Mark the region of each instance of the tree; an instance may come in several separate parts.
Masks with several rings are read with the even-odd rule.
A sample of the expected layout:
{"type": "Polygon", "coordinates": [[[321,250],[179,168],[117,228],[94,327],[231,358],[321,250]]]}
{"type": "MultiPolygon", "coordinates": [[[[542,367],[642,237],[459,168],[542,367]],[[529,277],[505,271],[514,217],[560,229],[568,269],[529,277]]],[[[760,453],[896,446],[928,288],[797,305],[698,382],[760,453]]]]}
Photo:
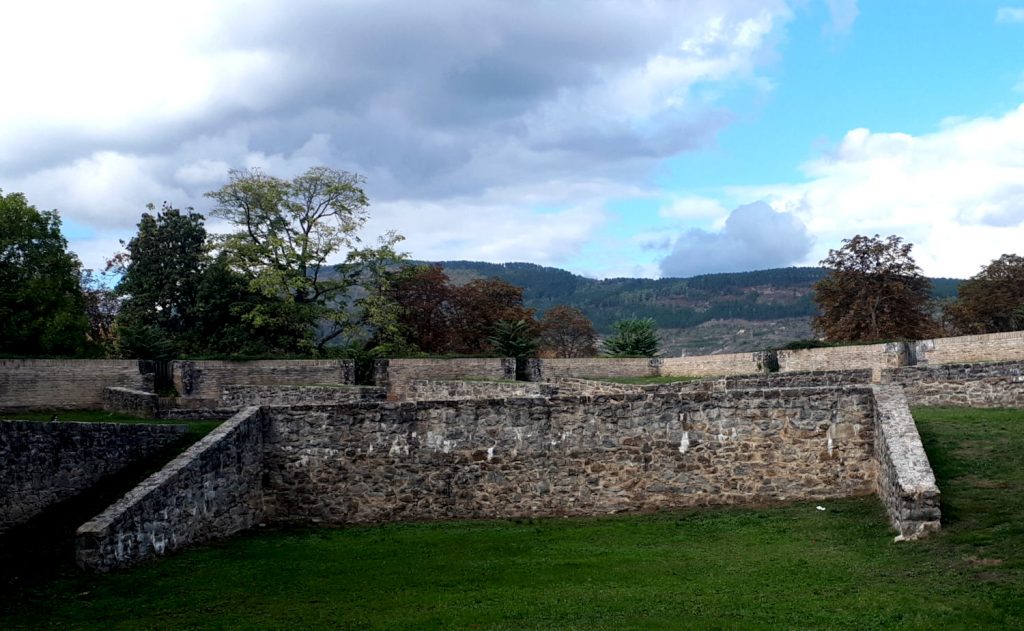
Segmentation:
{"type": "Polygon", "coordinates": [[[1024,329],[1024,258],[1011,254],[1005,254],[986,266],[976,275],[960,284],[956,301],[945,310],[945,314],[952,323],[956,332],[964,334],[991,333],[1024,329]]]}
{"type": "Polygon", "coordinates": [[[67,243],[61,232],[61,221],[57,211],[37,211],[20,192],[4,196],[0,189],[0,352],[23,355],[80,355],[88,352],[86,337],[89,325],[80,284],[80,264],[76,256],[67,250],[67,243]]]}
{"type": "Polygon", "coordinates": [[[563,305],[559,305],[547,311],[540,322],[542,347],[554,357],[568,358],[591,357],[597,354],[596,345],[597,335],[591,322],[582,312],[575,308],[563,305]]]}
{"type": "Polygon", "coordinates": [[[615,357],[654,357],[658,352],[658,341],[655,321],[650,318],[641,319],[636,318],[617,321],[613,326],[616,332],[614,336],[603,341],[605,355],[615,357]]]}
{"type": "Polygon", "coordinates": [[[387,296],[398,308],[398,318],[408,341],[422,352],[440,354],[450,352],[454,335],[454,311],[453,288],[449,283],[449,279],[440,265],[405,266],[396,273],[387,292],[387,296]]]}
{"type": "Polygon", "coordinates": [[[494,352],[490,337],[496,324],[501,321],[509,321],[513,322],[521,320],[530,324],[531,328],[535,328],[534,310],[523,306],[522,289],[496,277],[486,279],[475,279],[464,285],[453,289],[452,293],[454,318],[453,327],[454,338],[452,342],[451,352],[466,354],[479,354],[494,352]]]}
{"type": "Polygon", "coordinates": [[[235,265],[252,279],[253,286],[268,295],[294,303],[307,324],[317,349],[322,351],[326,344],[346,331],[350,324],[344,305],[345,295],[353,285],[352,275],[329,274],[329,259],[343,250],[354,247],[359,241],[356,233],[366,220],[368,201],[361,187],[364,178],[356,174],[324,167],[314,167],[292,180],[285,180],[267,175],[258,169],[230,171],[228,185],[205,194],[216,202],[213,214],[232,223],[239,230],[222,238],[221,247],[231,254],[235,265]]]}
{"type": "Polygon", "coordinates": [[[396,245],[405,238],[392,231],[379,238],[377,247],[353,249],[348,255],[345,263],[339,266],[339,272],[348,276],[351,283],[360,285],[363,294],[354,300],[352,307],[356,312],[353,320],[351,338],[365,338],[362,350],[373,356],[400,355],[411,351],[407,330],[403,323],[401,306],[392,298],[392,291],[407,254],[396,251],[396,245]]]}
{"type": "Polygon", "coordinates": [[[921,273],[911,254],[912,245],[895,235],[882,239],[857,235],[844,241],[840,250],[831,250],[821,264],[830,270],[830,274],[815,285],[815,299],[821,314],[814,319],[814,326],[827,340],[850,341],[896,339],[921,339],[929,336],[935,328],[928,311],[931,283],[921,273]]]}
{"type": "Polygon", "coordinates": [[[487,340],[501,357],[525,358],[535,355],[537,347],[536,327],[525,320],[520,319],[515,321],[503,320],[494,324],[494,333],[487,340]]]}
{"type": "Polygon", "coordinates": [[[204,218],[190,209],[183,212],[166,203],[158,212],[151,203],[147,207],[150,212],[142,214],[136,235],[125,245],[125,251],[115,256],[110,263],[111,268],[121,273],[122,277],[116,288],[117,295],[124,297],[117,320],[120,349],[124,356],[166,359],[178,354],[195,351],[202,341],[196,328],[198,294],[204,271],[208,264],[204,218]]]}

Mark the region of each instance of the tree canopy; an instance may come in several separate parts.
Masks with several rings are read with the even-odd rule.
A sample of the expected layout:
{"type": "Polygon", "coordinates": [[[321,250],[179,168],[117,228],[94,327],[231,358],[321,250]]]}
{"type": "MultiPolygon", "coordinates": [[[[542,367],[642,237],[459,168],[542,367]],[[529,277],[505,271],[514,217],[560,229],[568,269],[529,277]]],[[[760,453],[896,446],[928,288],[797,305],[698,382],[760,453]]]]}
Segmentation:
{"type": "Polygon", "coordinates": [[[559,305],[545,312],[540,324],[541,330],[541,344],[545,353],[553,357],[566,358],[591,357],[597,355],[596,345],[597,335],[592,323],[579,309],[565,305],[559,305]]]}
{"type": "Polygon", "coordinates": [[[885,239],[857,235],[843,241],[843,247],[831,251],[821,264],[829,270],[829,275],[815,284],[815,300],[821,312],[814,320],[814,326],[826,339],[836,341],[851,341],[897,339],[920,339],[929,337],[934,327],[928,310],[930,299],[930,281],[922,275],[911,254],[912,246],[893,234],[885,239]]]}
{"type": "Polygon", "coordinates": [[[80,284],[81,267],[78,258],[67,250],[67,243],[61,231],[61,220],[57,211],[39,211],[20,193],[3,194],[0,189],[0,352],[21,355],[83,355],[91,353],[86,337],[90,326],[85,311],[85,303],[80,284]]]}
{"type": "Polygon", "coordinates": [[[362,188],[363,178],[359,175],[326,167],[314,167],[290,181],[271,176],[258,169],[230,171],[228,184],[206,195],[217,203],[212,215],[225,219],[235,227],[236,231],[222,238],[219,246],[230,255],[236,268],[251,277],[254,286],[267,295],[292,302],[311,330],[315,347],[322,351],[326,344],[344,333],[351,324],[345,309],[341,308],[346,294],[356,283],[352,275],[331,274],[329,259],[359,243],[357,232],[366,220],[368,201],[362,188]]]}
{"type": "Polygon", "coordinates": [[[973,334],[1011,331],[1024,329],[1024,257],[1013,254],[1004,254],[987,265],[977,274],[959,285],[957,300],[946,308],[947,319],[951,320],[955,331],[964,334],[973,334]]]}
{"type": "Polygon", "coordinates": [[[658,341],[656,327],[654,320],[649,318],[630,318],[614,323],[615,334],[603,341],[604,354],[613,357],[655,357],[658,352],[658,341]]]}

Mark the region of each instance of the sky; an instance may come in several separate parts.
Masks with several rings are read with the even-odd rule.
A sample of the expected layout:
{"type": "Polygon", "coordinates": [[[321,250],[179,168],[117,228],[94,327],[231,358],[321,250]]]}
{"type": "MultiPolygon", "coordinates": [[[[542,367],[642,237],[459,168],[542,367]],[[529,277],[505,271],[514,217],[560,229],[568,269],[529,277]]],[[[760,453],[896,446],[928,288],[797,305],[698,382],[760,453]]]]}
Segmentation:
{"type": "MultiPolygon", "coordinates": [[[[0,45],[0,190],[24,193],[39,210],[59,209],[70,246],[88,268],[98,269],[130,237],[147,203],[211,210],[204,193],[225,185],[230,169],[256,168],[289,179],[318,164],[362,174],[371,204],[364,240],[393,229],[406,236],[401,248],[419,260],[528,261],[598,278],[626,276],[665,277],[816,264],[851,235],[895,234],[914,244],[913,254],[926,275],[966,278],[1003,253],[1024,254],[1024,0],[686,0],[390,0],[179,0],[175,2],[35,0],[3,3],[0,45]]],[[[229,228],[210,219],[211,232],[229,228]]]]}

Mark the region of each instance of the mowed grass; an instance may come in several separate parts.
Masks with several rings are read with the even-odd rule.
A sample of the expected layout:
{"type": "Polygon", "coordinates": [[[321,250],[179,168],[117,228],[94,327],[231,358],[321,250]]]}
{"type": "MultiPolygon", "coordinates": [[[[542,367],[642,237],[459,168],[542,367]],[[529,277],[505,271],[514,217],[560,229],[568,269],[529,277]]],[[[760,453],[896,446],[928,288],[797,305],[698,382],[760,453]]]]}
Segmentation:
{"type": "Polygon", "coordinates": [[[408,524],[328,529],[262,530],[122,572],[96,577],[66,567],[54,579],[0,599],[0,628],[174,629],[183,628],[250,629],[549,629],[834,628],[1024,628],[1024,411],[919,409],[915,414],[943,491],[944,530],[924,542],[896,543],[876,497],[752,509],[727,508],[605,518],[408,524]]]}
{"type": "Polygon", "coordinates": [[[59,422],[92,422],[142,424],[182,424],[188,426],[188,432],[189,442],[194,442],[211,431],[223,421],[216,420],[196,420],[184,421],[142,418],[118,412],[94,410],[76,410],[62,411],[5,413],[0,415],[0,420],[7,420],[50,421],[55,415],[59,422]]]}

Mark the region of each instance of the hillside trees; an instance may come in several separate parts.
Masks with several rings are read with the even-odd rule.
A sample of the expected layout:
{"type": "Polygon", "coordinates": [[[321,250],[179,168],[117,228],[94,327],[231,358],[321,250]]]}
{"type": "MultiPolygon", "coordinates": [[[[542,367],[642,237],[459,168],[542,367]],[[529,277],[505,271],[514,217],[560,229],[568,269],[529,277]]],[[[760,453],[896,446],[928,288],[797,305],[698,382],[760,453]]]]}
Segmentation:
{"type": "Polygon", "coordinates": [[[253,286],[267,295],[290,302],[311,333],[311,342],[317,351],[323,351],[327,344],[351,328],[352,322],[344,306],[347,292],[358,284],[357,276],[350,274],[330,274],[329,259],[359,243],[357,232],[367,218],[368,200],[361,187],[364,178],[355,174],[326,167],[315,167],[290,180],[273,177],[257,169],[230,171],[228,184],[207,194],[216,204],[212,215],[225,219],[237,229],[220,240],[219,246],[232,257],[233,266],[250,276],[253,286]]]}
{"type": "Polygon", "coordinates": [[[828,340],[841,341],[877,340],[902,338],[921,339],[929,336],[934,327],[928,311],[931,283],[922,274],[911,255],[912,245],[893,235],[884,239],[857,235],[843,241],[843,247],[831,251],[821,264],[830,270],[830,274],[815,285],[815,299],[821,312],[814,320],[814,327],[828,340]]]}
{"type": "Polygon", "coordinates": [[[963,334],[973,334],[1011,331],[1024,329],[1024,257],[1012,254],[1004,254],[986,266],[977,274],[959,285],[957,300],[947,307],[945,315],[953,325],[955,332],[963,334]]]}
{"type": "Polygon", "coordinates": [[[88,355],[87,334],[89,323],[85,313],[85,303],[80,284],[80,264],[77,257],[67,250],[67,243],[61,231],[61,220],[57,211],[39,211],[20,193],[3,194],[0,189],[0,352],[23,355],[88,355]]]}

